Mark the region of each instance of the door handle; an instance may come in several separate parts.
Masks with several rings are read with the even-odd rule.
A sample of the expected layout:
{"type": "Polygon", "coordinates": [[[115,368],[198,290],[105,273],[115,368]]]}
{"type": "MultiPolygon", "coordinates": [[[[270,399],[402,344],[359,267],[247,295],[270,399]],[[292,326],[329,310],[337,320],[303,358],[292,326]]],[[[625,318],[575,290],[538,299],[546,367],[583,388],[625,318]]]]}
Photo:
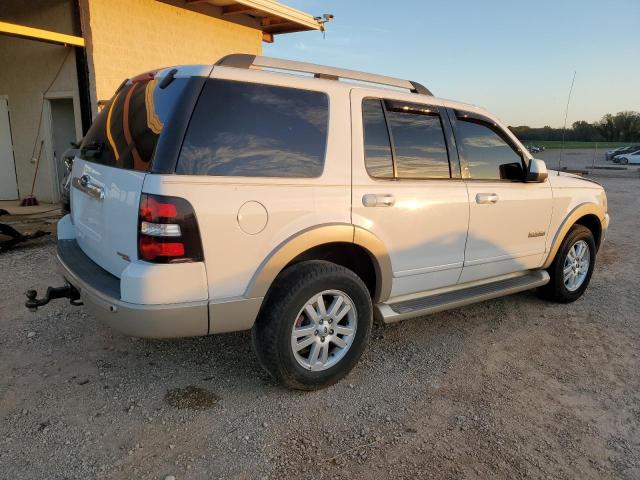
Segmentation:
{"type": "Polygon", "coordinates": [[[83,174],[82,176],[72,178],[72,186],[99,200],[103,200],[105,195],[103,187],[94,182],[92,178],[88,174],[83,174]]]}
{"type": "Polygon", "coordinates": [[[389,194],[365,194],[362,198],[362,202],[365,207],[392,207],[395,203],[395,199],[393,195],[389,194]]]}
{"type": "Polygon", "coordinates": [[[476,196],[476,203],[481,204],[494,204],[498,202],[499,198],[498,194],[492,193],[478,193],[476,196]]]}

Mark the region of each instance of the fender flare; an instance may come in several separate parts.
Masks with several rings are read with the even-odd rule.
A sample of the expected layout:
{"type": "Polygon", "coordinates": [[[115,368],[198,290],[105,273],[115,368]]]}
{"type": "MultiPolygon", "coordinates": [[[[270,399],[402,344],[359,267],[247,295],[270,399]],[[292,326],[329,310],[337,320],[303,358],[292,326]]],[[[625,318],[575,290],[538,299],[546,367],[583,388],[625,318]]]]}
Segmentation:
{"type": "Polygon", "coordinates": [[[606,215],[604,214],[600,205],[593,203],[582,203],[574,208],[565,218],[556,232],[554,237],[546,259],[542,267],[543,269],[547,269],[553,261],[564,239],[572,226],[581,218],[587,215],[595,215],[600,221],[602,232],[604,233],[607,228],[606,215]]]}
{"type": "Polygon", "coordinates": [[[374,303],[386,300],[390,296],[393,276],[390,258],[384,243],[372,233],[354,225],[337,223],[317,226],[301,231],[280,243],[263,261],[254,274],[243,296],[247,298],[257,298],[264,297],[277,276],[294,258],[310,249],[324,244],[338,242],[351,243],[363,247],[370,255],[375,267],[377,289],[373,299],[374,303]]]}

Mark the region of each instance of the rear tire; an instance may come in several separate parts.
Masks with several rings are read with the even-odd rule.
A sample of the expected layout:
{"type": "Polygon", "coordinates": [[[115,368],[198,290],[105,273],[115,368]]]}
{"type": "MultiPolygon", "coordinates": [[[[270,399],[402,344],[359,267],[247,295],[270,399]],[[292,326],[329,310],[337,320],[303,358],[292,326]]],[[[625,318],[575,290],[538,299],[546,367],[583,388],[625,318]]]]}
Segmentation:
{"type": "Polygon", "coordinates": [[[570,303],[580,298],[588,286],[595,265],[596,247],[592,232],[582,225],[575,224],[569,231],[562,243],[551,266],[547,270],[550,276],[550,282],[544,286],[538,289],[539,297],[560,303],[570,303]]]}
{"type": "Polygon", "coordinates": [[[324,261],[308,261],[293,265],[280,274],[267,294],[264,305],[253,329],[253,344],[258,358],[263,368],[279,383],[289,388],[304,390],[315,390],[334,384],[350,372],[361,356],[368,342],[372,324],[372,305],[368,289],[363,282],[354,272],[338,265],[324,261]]]}

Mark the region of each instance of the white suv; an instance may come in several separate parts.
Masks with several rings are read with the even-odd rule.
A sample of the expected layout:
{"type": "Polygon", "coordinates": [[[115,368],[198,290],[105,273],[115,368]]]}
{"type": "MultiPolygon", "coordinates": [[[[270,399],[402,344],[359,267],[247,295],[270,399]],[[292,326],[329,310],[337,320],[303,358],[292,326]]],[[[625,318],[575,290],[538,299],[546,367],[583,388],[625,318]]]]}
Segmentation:
{"type": "Polygon", "coordinates": [[[29,291],[27,306],[33,309],[58,296],[85,303],[95,316],[124,333],[142,337],[185,337],[252,329],[256,352],[264,368],[280,382],[292,388],[314,389],[336,382],[356,364],[366,345],[374,316],[385,322],[393,322],[537,287],[544,297],[565,303],[578,299],[589,284],[597,251],[609,224],[605,191],[598,184],[572,175],[547,171],[493,115],[477,107],[438,98],[418,83],[377,75],[248,55],[228,55],[213,66],[176,67],[143,74],[123,83],[86,135],[72,169],[71,212],[58,223],[58,255],[67,285],[50,289],[42,300],[29,291]]]}

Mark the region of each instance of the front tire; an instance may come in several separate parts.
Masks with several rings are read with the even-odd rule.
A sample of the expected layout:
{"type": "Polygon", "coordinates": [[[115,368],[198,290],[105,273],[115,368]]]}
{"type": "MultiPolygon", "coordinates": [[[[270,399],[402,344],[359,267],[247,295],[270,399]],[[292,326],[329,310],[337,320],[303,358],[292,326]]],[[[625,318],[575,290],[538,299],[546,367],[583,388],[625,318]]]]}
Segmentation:
{"type": "Polygon", "coordinates": [[[363,282],[354,272],[338,265],[324,261],[306,261],[289,267],[277,278],[266,297],[264,306],[253,329],[254,348],[262,366],[276,381],[289,388],[304,390],[314,390],[334,384],[349,373],[358,361],[367,344],[372,324],[372,305],[368,289],[363,282]]]}
{"type": "Polygon", "coordinates": [[[580,298],[588,286],[595,265],[596,247],[592,232],[587,228],[581,225],[574,225],[569,231],[559,249],[555,259],[547,271],[550,276],[550,282],[538,290],[540,297],[560,303],[570,303],[580,298]]]}

